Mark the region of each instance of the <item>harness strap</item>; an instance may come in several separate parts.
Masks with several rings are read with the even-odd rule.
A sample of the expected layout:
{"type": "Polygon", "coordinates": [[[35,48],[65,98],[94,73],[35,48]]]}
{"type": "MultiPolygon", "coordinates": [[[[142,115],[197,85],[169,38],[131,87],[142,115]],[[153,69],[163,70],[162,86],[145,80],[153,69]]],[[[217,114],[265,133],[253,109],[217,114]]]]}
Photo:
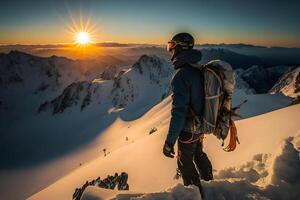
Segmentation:
{"type": "Polygon", "coordinates": [[[205,69],[212,73],[217,79],[220,85],[222,85],[223,82],[221,76],[220,76],[213,70],[208,67],[205,67],[205,69]]]}
{"type": "Polygon", "coordinates": [[[195,142],[199,140],[200,143],[202,143],[204,138],[204,134],[201,134],[199,137],[195,138],[194,139],[194,135],[196,134],[192,133],[192,137],[188,140],[186,141],[178,139],[179,142],[185,144],[190,144],[195,142]]]}
{"type": "Polygon", "coordinates": [[[216,125],[212,124],[203,118],[203,122],[204,122],[208,125],[213,128],[215,128],[215,126],[216,125]]]}

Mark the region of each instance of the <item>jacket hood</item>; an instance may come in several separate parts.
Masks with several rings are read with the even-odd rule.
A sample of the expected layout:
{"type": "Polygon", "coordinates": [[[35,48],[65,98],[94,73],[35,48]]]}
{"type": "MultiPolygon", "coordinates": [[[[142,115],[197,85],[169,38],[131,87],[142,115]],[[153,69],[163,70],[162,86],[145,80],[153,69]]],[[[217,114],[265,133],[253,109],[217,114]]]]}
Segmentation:
{"type": "Polygon", "coordinates": [[[197,63],[201,60],[202,56],[201,52],[199,50],[191,49],[190,50],[186,50],[179,53],[173,60],[173,64],[175,69],[177,69],[181,67],[186,64],[195,64],[197,63]]]}

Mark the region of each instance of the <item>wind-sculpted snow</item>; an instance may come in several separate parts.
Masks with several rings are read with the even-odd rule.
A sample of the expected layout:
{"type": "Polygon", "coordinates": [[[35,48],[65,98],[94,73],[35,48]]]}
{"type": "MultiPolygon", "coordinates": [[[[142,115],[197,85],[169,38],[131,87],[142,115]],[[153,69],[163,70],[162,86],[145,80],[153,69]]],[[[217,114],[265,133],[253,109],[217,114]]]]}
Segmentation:
{"type": "Polygon", "coordinates": [[[266,154],[258,154],[254,156],[252,161],[250,161],[243,165],[238,167],[230,167],[226,169],[220,170],[217,175],[215,175],[216,180],[217,179],[243,179],[249,182],[253,183],[257,182],[260,178],[266,177],[269,174],[266,168],[266,163],[270,157],[270,155],[266,154]]]}
{"type": "MultiPolygon", "coordinates": [[[[295,200],[299,199],[300,193],[300,134],[296,135],[296,136],[285,139],[275,155],[263,154],[259,154],[254,156],[252,161],[238,167],[234,167],[220,170],[213,181],[203,184],[205,191],[205,200],[230,200],[234,199],[259,200],[281,200],[286,199],[291,200],[295,200]]],[[[153,200],[166,199],[173,200],[177,199],[184,200],[192,200],[200,199],[199,193],[197,188],[193,186],[185,187],[181,184],[177,184],[177,185],[163,192],[149,193],[118,194],[109,199],[124,200],[136,199],[143,200],[153,200]]],[[[104,192],[95,188],[90,188],[83,196],[83,200],[102,199],[101,194],[105,193],[104,192]]]]}
{"type": "MultiPolygon", "coordinates": [[[[295,200],[299,199],[300,193],[300,151],[299,144],[300,136],[299,134],[293,137],[290,137],[284,140],[276,155],[271,156],[267,155],[259,155],[259,164],[250,169],[256,171],[259,178],[256,182],[258,184],[253,184],[252,175],[244,173],[244,176],[239,176],[240,180],[231,182],[224,180],[219,181],[217,180],[206,185],[208,192],[209,199],[266,199],[279,200],[284,199],[295,200]]],[[[234,172],[243,171],[249,171],[248,165],[242,166],[234,172]]],[[[226,178],[236,178],[235,172],[230,176],[226,176],[226,178]]],[[[251,162],[257,162],[257,157],[255,158],[251,162]]],[[[227,169],[227,173],[232,171],[232,169],[227,169]]],[[[222,172],[223,174],[226,170],[222,172]]]]}

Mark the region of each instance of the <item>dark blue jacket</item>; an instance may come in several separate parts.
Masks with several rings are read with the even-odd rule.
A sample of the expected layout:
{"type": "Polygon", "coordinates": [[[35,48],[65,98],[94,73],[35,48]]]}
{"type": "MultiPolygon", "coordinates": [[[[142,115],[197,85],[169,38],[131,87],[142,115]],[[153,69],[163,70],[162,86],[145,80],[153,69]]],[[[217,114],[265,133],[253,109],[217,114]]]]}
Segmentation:
{"type": "Polygon", "coordinates": [[[169,145],[174,145],[178,137],[182,131],[192,132],[192,127],[195,120],[191,110],[191,108],[196,115],[201,116],[203,111],[204,95],[204,90],[203,75],[201,71],[189,65],[189,63],[195,64],[200,61],[202,56],[201,52],[197,50],[192,49],[181,52],[177,55],[173,61],[174,68],[178,70],[173,77],[171,84],[173,94],[172,95],[172,102],[171,119],[168,133],[166,141],[169,145]]]}

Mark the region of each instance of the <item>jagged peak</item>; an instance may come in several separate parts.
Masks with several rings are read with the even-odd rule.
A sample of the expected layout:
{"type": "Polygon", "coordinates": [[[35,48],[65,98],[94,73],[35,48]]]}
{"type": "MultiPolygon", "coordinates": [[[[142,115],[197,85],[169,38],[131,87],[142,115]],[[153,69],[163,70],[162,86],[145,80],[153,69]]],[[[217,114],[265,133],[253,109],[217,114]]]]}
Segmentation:
{"type": "Polygon", "coordinates": [[[147,55],[145,54],[141,56],[138,60],[132,67],[134,67],[139,64],[141,63],[145,63],[149,61],[151,62],[155,61],[159,61],[160,62],[161,60],[162,59],[155,55],[147,55]]]}
{"type": "Polygon", "coordinates": [[[157,56],[153,55],[152,56],[145,54],[141,56],[139,60],[141,61],[151,59],[155,57],[157,58],[157,56]]]}
{"type": "Polygon", "coordinates": [[[47,59],[52,60],[60,60],[72,62],[76,61],[67,57],[61,56],[53,55],[49,57],[46,57],[47,59]]]}
{"type": "Polygon", "coordinates": [[[142,68],[152,68],[159,67],[163,65],[165,61],[164,59],[159,57],[155,55],[147,55],[145,54],[141,56],[136,63],[133,64],[131,68],[136,69],[138,69],[142,74],[142,68]]]}
{"type": "Polygon", "coordinates": [[[12,50],[7,54],[6,54],[7,56],[15,58],[16,57],[34,57],[41,58],[39,57],[22,51],[16,50],[12,50]]]}
{"type": "Polygon", "coordinates": [[[280,92],[287,96],[294,98],[300,95],[300,65],[292,70],[287,71],[286,73],[281,76],[275,85],[271,88],[270,93],[273,94],[279,92],[280,92]]]}
{"type": "Polygon", "coordinates": [[[60,60],[75,61],[66,57],[54,55],[48,57],[44,57],[38,56],[25,52],[18,50],[11,50],[9,53],[5,54],[2,55],[15,59],[18,58],[32,58],[37,59],[54,60],[60,60]]]}

